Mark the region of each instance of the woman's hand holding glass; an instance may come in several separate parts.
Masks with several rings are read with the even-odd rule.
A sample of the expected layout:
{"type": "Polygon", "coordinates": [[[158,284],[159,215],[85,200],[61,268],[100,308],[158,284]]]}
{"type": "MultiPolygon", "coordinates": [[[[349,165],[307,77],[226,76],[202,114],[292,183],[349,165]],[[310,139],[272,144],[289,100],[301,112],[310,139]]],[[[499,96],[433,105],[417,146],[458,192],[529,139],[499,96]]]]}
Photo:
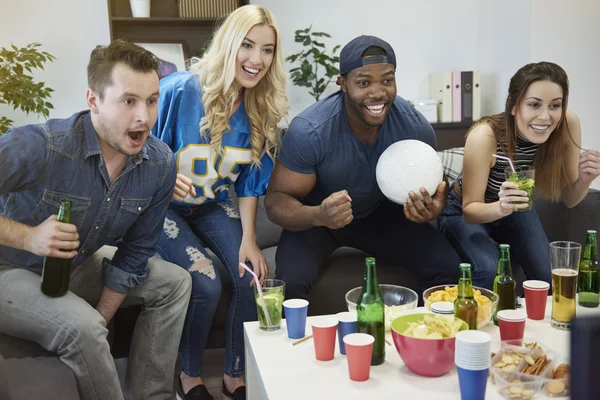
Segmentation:
{"type": "Polygon", "coordinates": [[[504,181],[501,186],[498,194],[499,198],[499,207],[502,215],[509,215],[516,210],[529,208],[527,192],[519,189],[519,185],[513,182],[504,181]]]}

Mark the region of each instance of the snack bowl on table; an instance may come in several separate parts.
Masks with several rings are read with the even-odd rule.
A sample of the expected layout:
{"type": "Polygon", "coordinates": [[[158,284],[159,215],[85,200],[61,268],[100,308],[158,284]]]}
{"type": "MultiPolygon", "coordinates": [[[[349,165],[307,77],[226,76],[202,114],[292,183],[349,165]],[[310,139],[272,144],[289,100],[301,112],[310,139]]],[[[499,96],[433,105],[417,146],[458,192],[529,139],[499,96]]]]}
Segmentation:
{"type": "Polygon", "coordinates": [[[564,358],[541,343],[531,339],[524,339],[522,346],[514,345],[509,342],[503,342],[500,351],[492,354],[489,374],[491,382],[498,390],[502,396],[508,399],[516,399],[527,400],[542,394],[548,397],[562,397],[570,395],[570,385],[569,381],[570,365],[564,358]]]}
{"type": "Polygon", "coordinates": [[[423,321],[425,317],[445,318],[453,323],[456,321],[460,326],[459,330],[468,330],[468,325],[463,321],[452,316],[436,316],[430,313],[415,313],[401,316],[393,320],[391,326],[391,332],[395,347],[406,366],[415,373],[422,376],[435,377],[444,375],[450,371],[454,366],[455,344],[455,337],[439,339],[418,338],[406,335],[405,332],[412,323],[417,323],[423,321]]]}
{"type": "MultiPolygon", "coordinates": [[[[477,286],[473,286],[474,294],[478,304],[478,329],[482,328],[490,322],[498,304],[499,298],[498,294],[490,290],[477,286]],[[474,291],[479,291],[479,295],[474,291]]],[[[457,285],[439,285],[428,288],[423,293],[424,306],[429,310],[432,303],[440,301],[448,301],[452,302],[456,299],[457,285]]]]}
{"type": "MultiPolygon", "coordinates": [[[[397,317],[416,307],[418,300],[418,294],[414,291],[408,288],[401,286],[389,284],[379,284],[379,291],[383,299],[385,306],[385,330],[390,331],[391,322],[397,317]]],[[[361,292],[362,287],[357,287],[348,291],[345,296],[348,311],[356,311],[356,304],[361,292]]]]}

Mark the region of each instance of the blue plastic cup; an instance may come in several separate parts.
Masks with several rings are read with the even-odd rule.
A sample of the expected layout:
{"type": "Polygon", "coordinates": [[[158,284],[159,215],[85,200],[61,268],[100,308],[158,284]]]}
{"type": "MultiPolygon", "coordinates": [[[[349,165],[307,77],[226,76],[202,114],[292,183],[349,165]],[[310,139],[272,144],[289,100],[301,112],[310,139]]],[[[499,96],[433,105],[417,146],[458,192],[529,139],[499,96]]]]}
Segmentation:
{"type": "Polygon", "coordinates": [[[471,370],[462,368],[457,366],[461,399],[464,400],[481,400],[485,398],[486,387],[489,368],[478,370],[471,370]]]}
{"type": "Polygon", "coordinates": [[[357,313],[354,311],[350,312],[341,312],[336,314],[336,318],[338,319],[338,341],[340,353],[346,355],[345,345],[343,340],[344,336],[349,334],[358,332],[357,319],[357,313]]]}
{"type": "Polygon", "coordinates": [[[290,299],[283,302],[286,324],[289,338],[295,339],[305,338],[305,329],[307,316],[307,312],[309,301],[302,299],[290,299]]]}

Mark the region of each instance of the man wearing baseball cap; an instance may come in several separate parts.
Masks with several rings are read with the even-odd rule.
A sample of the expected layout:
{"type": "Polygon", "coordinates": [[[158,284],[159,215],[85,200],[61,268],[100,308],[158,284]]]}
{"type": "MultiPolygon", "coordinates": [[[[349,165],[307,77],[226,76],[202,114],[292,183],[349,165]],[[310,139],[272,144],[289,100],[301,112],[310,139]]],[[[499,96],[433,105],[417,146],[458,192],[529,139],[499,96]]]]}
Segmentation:
{"type": "Polygon", "coordinates": [[[451,245],[427,222],[436,218],[444,206],[447,194],[447,183],[442,181],[434,194],[425,193],[423,202],[414,194],[404,207],[388,200],[379,189],[375,174],[378,159],[387,147],[398,141],[408,139],[420,140],[436,148],[433,128],[411,104],[397,95],[395,76],[396,55],[388,43],[374,36],[359,36],[348,43],[340,52],[340,76],[338,80],[341,90],[314,104],[293,119],[286,134],[268,188],[265,204],[269,218],[283,228],[276,255],[276,276],[286,282],[286,298],[306,298],[318,276],[320,267],[336,248],[346,246],[362,250],[382,261],[412,269],[420,278],[419,291],[437,284],[456,281],[456,270],[460,260],[451,245]]]}

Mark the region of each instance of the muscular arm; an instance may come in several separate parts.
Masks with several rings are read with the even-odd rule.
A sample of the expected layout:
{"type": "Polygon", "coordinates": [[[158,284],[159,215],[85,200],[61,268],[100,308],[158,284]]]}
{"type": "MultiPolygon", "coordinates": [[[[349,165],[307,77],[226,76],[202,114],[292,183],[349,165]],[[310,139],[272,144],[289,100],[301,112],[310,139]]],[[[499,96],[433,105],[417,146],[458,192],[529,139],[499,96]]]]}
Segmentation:
{"type": "Polygon", "coordinates": [[[299,199],[309,194],[314,187],[316,182],[316,174],[302,174],[294,172],[277,162],[271,177],[264,202],[268,218],[285,229],[296,231],[306,230],[315,226],[319,226],[323,225],[320,218],[320,206],[307,206],[302,204],[299,199]]]}
{"type": "Polygon", "coordinates": [[[463,172],[463,183],[462,187],[463,197],[463,215],[466,222],[471,223],[487,223],[495,221],[505,216],[502,212],[498,201],[491,203],[485,203],[485,193],[489,176],[489,172],[494,160],[492,155],[496,150],[496,140],[490,127],[482,124],[469,133],[465,146],[463,172]]]}
{"type": "Polygon", "coordinates": [[[565,153],[564,164],[567,178],[567,182],[563,182],[562,201],[569,209],[573,207],[583,200],[589,190],[589,184],[584,184],[581,180],[579,174],[579,167],[581,140],[581,128],[579,118],[572,111],[567,111],[566,118],[567,124],[571,137],[566,134],[565,141],[565,153]]]}

